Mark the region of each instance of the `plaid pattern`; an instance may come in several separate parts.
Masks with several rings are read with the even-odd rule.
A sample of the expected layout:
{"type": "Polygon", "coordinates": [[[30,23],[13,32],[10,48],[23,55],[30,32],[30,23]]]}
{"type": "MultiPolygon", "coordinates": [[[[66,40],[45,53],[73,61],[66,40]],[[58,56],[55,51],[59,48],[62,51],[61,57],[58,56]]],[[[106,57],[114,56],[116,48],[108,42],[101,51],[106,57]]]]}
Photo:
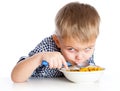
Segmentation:
{"type": "MultiPolygon", "coordinates": [[[[49,78],[56,77],[60,77],[64,76],[62,72],[60,72],[57,68],[55,69],[51,69],[47,66],[42,65],[41,67],[41,65],[37,68],[36,68],[31,76],[32,77],[38,78],[41,77],[49,78]]],[[[51,36],[49,37],[48,37],[42,40],[35,48],[36,49],[34,49],[30,52],[28,57],[29,57],[39,52],[42,52],[43,47],[44,49],[44,51],[51,51],[49,52],[55,51],[59,51],[60,53],[60,50],[56,45],[52,38],[52,36],[51,36]]],[[[95,64],[93,58],[93,54],[92,56],[88,61],[90,65],[94,65],[95,64]]],[[[27,57],[24,56],[23,57],[22,56],[18,62],[23,60],[27,57]]]]}

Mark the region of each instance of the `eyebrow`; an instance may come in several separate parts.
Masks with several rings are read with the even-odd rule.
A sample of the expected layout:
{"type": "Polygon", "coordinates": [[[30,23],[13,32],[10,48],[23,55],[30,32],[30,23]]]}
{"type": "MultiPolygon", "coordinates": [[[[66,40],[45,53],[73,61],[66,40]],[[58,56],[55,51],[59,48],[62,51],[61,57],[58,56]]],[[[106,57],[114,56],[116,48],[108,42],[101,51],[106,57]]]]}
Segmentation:
{"type": "MultiPolygon", "coordinates": [[[[96,45],[91,45],[89,46],[84,48],[79,48],[81,49],[83,49],[93,47],[96,45]]],[[[71,47],[76,49],[80,49],[78,48],[76,48],[72,46],[64,46],[67,47],[71,47]]]]}

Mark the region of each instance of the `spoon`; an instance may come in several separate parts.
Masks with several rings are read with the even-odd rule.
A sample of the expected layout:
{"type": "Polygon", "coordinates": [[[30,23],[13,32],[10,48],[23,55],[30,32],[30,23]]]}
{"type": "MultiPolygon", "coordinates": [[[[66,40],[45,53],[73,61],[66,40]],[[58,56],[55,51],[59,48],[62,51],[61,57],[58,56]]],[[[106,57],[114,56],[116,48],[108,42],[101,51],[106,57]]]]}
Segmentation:
{"type": "MultiPolygon", "coordinates": [[[[77,65],[73,65],[69,62],[67,62],[68,68],[68,70],[78,70],[82,67],[85,67],[89,65],[89,63],[87,62],[82,63],[77,65]]],[[[48,66],[49,64],[47,61],[43,60],[41,65],[48,66]]]]}
{"type": "Polygon", "coordinates": [[[71,65],[68,70],[79,70],[80,68],[87,67],[89,65],[88,61],[75,65],[71,65]]]}
{"type": "MultiPolygon", "coordinates": [[[[48,66],[49,64],[47,61],[43,60],[41,65],[48,66]]],[[[69,62],[67,62],[68,67],[72,66],[73,65],[69,62]]]]}

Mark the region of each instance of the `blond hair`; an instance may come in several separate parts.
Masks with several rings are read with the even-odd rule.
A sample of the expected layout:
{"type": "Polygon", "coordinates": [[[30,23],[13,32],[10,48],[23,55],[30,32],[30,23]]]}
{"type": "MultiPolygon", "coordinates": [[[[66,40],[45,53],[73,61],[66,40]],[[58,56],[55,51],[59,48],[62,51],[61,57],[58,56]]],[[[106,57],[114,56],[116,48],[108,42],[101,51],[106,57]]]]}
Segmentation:
{"type": "Polygon", "coordinates": [[[90,39],[96,39],[99,33],[99,27],[100,17],[98,13],[94,7],[90,5],[77,2],[73,2],[66,4],[64,7],[59,10],[56,16],[55,21],[56,27],[56,31],[55,31],[57,36],[63,39],[68,39],[73,38],[78,40],[82,42],[88,42],[92,40],[90,39]]]}

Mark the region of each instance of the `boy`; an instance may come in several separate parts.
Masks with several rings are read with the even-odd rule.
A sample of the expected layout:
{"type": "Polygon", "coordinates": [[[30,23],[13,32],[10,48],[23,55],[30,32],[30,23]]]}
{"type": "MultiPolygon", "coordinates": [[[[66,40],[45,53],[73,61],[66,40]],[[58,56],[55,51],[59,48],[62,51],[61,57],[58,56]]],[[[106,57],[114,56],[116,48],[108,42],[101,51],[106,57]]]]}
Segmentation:
{"type": "Polygon", "coordinates": [[[88,65],[92,64],[94,65],[95,64],[93,60],[93,54],[96,40],[99,33],[99,26],[100,18],[98,13],[95,9],[95,8],[87,4],[83,4],[78,2],[73,2],[66,4],[64,7],[59,10],[57,14],[55,19],[56,29],[55,34],[51,35],[51,36],[46,38],[42,41],[29,53],[28,57],[21,57],[19,61],[12,71],[11,76],[13,82],[22,82],[26,81],[29,77],[37,77],[35,78],[44,77],[59,77],[63,76],[63,73],[58,70],[62,67],[68,68],[67,63],[68,62],[69,62],[73,65],[78,65],[83,64],[88,65]],[[47,66],[41,65],[41,64],[43,60],[46,60],[48,62],[49,66],[47,66]],[[89,64],[84,64],[86,63],[88,63],[89,64]]]}

